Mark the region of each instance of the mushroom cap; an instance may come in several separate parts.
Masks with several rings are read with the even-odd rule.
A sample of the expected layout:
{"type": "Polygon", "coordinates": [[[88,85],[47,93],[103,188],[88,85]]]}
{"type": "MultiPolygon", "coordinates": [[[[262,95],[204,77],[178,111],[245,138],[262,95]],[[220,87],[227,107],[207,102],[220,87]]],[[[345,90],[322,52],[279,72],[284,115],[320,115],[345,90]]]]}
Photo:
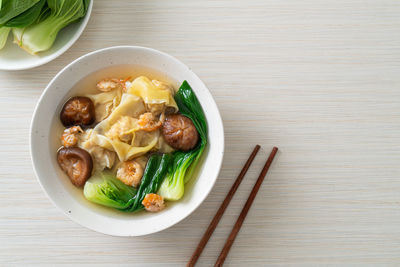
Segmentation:
{"type": "Polygon", "coordinates": [[[92,159],[90,155],[86,150],[76,147],[63,147],[58,151],[57,156],[57,160],[62,170],[67,174],[71,181],[75,186],[80,187],[84,185],[86,181],[90,178],[92,171],[93,167],[93,163],[92,159]]]}
{"type": "Polygon", "coordinates": [[[197,130],[191,119],[183,115],[179,114],[170,114],[172,115],[167,115],[162,127],[162,133],[166,142],[172,147],[176,149],[184,151],[188,151],[194,148],[197,144],[199,139],[199,135],[197,130]]]}
{"type": "Polygon", "coordinates": [[[76,125],[85,126],[93,124],[95,121],[95,109],[93,101],[89,97],[77,96],[69,99],[64,105],[60,113],[60,119],[62,123],[65,127],[68,127],[76,125]]]}

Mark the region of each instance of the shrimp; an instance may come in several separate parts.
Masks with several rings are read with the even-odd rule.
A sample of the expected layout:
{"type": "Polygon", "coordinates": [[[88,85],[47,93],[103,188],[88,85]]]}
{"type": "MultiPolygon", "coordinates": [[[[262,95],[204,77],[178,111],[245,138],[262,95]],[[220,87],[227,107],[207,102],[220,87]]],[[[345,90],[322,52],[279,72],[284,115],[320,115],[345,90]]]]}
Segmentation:
{"type": "Polygon", "coordinates": [[[143,169],[141,165],[136,161],[135,160],[131,160],[129,161],[123,162],[121,167],[118,168],[117,173],[117,178],[127,185],[136,187],[140,184],[142,176],[143,176],[143,169]]]}
{"type": "Polygon", "coordinates": [[[157,212],[162,210],[165,206],[163,197],[157,194],[151,193],[145,196],[142,202],[142,203],[147,211],[153,212],[157,212]]]}
{"type": "Polygon", "coordinates": [[[139,125],[141,130],[146,131],[148,132],[153,131],[161,127],[162,125],[162,123],[158,120],[156,120],[156,119],[152,113],[148,112],[141,115],[140,116],[138,122],[139,125]]]}
{"type": "Polygon", "coordinates": [[[74,126],[64,130],[63,135],[62,133],[61,141],[64,147],[71,147],[75,146],[78,142],[79,138],[78,135],[83,132],[82,128],[79,126],[74,126]]]}
{"type": "Polygon", "coordinates": [[[124,88],[124,84],[121,81],[121,80],[114,78],[106,78],[108,79],[101,80],[101,81],[97,83],[97,89],[103,92],[107,92],[111,91],[115,89],[122,89],[124,88]]]}

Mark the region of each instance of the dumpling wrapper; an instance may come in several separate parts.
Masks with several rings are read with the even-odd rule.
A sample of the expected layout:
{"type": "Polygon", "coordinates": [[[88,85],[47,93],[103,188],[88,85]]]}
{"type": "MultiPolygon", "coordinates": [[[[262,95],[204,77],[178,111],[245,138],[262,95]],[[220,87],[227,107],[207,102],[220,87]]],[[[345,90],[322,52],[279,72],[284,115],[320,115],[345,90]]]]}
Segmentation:
{"type": "Polygon", "coordinates": [[[121,162],[129,160],[133,158],[144,154],[153,148],[157,144],[159,136],[159,131],[147,132],[141,136],[141,140],[137,140],[137,134],[134,133],[137,129],[132,129],[133,132],[133,142],[142,146],[133,146],[121,141],[117,138],[112,139],[107,137],[106,134],[111,128],[121,117],[126,116],[137,118],[146,111],[143,101],[140,97],[130,94],[123,94],[122,97],[121,102],[113,111],[109,116],[109,117],[101,122],[94,128],[91,140],[103,148],[116,152],[118,157],[121,162]]]}
{"type": "Polygon", "coordinates": [[[118,88],[108,92],[99,93],[97,94],[87,95],[93,102],[95,106],[95,110],[96,122],[99,122],[107,118],[112,112],[120,103],[123,94],[122,89],[118,88]]]}
{"type": "Polygon", "coordinates": [[[78,147],[84,149],[90,153],[94,160],[94,164],[93,171],[101,171],[107,168],[112,168],[115,162],[116,158],[116,154],[114,151],[108,150],[100,146],[93,142],[91,137],[93,133],[93,129],[90,129],[79,135],[78,147]]]}
{"type": "Polygon", "coordinates": [[[177,105],[173,97],[172,90],[174,90],[165,83],[155,80],[151,80],[144,76],[140,76],[132,82],[127,90],[127,93],[135,95],[141,97],[146,104],[165,104],[166,107],[174,108],[174,112],[178,111],[177,105]]]}

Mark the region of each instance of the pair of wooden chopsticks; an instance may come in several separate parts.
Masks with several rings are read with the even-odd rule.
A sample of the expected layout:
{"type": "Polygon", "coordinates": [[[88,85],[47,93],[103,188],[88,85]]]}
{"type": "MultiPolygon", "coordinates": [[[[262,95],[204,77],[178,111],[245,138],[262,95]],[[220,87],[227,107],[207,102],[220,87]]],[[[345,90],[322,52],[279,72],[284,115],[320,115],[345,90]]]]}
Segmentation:
{"type": "MultiPolygon", "coordinates": [[[[244,177],[260,148],[257,144],[241,171],[221,205],[211,222],[199,243],[191,258],[187,264],[187,267],[191,267],[195,265],[212,234],[217,226],[221,218],[244,177]]],[[[279,148],[274,147],[271,152],[250,194],[225,244],[214,266],[222,266],[237,235],[252,204],[275,156],[279,148]]]]}

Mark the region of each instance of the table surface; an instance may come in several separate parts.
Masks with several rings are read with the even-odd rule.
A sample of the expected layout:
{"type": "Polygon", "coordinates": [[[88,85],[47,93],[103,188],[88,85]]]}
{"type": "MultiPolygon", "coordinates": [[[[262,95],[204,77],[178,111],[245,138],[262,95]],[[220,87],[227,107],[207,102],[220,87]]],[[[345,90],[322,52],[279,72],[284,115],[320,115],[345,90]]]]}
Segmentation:
{"type": "Polygon", "coordinates": [[[198,266],[209,266],[214,263],[272,147],[276,145],[280,150],[232,248],[225,266],[304,265],[398,265],[400,261],[400,1],[392,0],[224,1],[121,1],[96,0],[89,24],[80,39],[63,55],[46,65],[30,70],[14,72],[0,72],[0,266],[66,264],[160,266],[181,266],[185,264],[254,145],[259,143],[263,147],[199,260],[198,266]],[[134,238],[111,237],[85,229],[64,216],[46,197],[34,176],[29,153],[29,126],[35,105],[46,84],[65,65],[81,55],[97,49],[122,44],[153,47],[177,57],[193,69],[208,86],[221,111],[226,135],[226,152],[219,179],[206,201],[189,217],[170,229],[149,236],[134,238]]]}

